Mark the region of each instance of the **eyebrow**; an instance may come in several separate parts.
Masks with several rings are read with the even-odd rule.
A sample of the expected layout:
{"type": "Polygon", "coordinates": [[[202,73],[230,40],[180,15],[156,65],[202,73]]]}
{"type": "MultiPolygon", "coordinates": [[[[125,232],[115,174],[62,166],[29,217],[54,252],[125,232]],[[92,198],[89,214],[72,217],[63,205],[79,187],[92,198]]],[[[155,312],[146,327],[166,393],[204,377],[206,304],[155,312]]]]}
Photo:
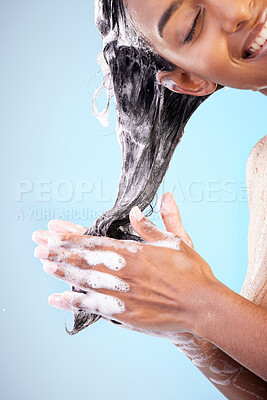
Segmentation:
{"type": "Polygon", "coordinates": [[[173,2],[172,2],[168,9],[165,11],[160,20],[158,24],[158,31],[160,36],[162,37],[162,34],[163,30],[167,23],[175,12],[179,9],[182,4],[183,0],[177,0],[173,2]]]}

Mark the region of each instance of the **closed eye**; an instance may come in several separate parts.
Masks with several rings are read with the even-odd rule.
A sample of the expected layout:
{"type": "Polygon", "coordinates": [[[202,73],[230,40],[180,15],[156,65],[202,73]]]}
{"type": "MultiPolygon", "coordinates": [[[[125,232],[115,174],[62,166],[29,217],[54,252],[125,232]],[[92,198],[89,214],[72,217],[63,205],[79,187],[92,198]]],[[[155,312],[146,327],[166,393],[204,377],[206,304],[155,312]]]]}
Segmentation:
{"type": "Polygon", "coordinates": [[[192,41],[194,37],[196,28],[197,26],[198,20],[200,16],[201,12],[201,9],[200,9],[195,19],[192,27],[191,30],[188,35],[184,41],[184,43],[188,43],[192,41]]]}

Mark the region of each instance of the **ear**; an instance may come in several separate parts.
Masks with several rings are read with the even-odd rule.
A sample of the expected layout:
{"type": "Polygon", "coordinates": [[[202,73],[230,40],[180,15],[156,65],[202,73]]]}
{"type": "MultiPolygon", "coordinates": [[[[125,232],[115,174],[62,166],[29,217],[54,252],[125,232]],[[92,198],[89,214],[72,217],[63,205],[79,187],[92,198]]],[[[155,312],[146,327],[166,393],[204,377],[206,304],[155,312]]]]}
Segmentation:
{"type": "Polygon", "coordinates": [[[170,71],[160,71],[157,75],[158,82],[162,85],[166,87],[170,90],[178,93],[191,95],[198,96],[202,96],[210,94],[214,92],[217,87],[216,83],[206,81],[202,79],[191,73],[185,71],[179,68],[174,69],[176,70],[170,71]]]}

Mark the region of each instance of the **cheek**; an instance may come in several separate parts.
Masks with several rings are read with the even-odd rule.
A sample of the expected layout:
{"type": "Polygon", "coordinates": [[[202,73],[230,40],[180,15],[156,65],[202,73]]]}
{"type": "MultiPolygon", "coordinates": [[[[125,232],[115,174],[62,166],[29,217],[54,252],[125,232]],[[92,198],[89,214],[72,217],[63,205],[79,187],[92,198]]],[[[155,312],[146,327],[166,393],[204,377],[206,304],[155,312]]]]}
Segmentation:
{"type": "Polygon", "coordinates": [[[192,49],[192,54],[188,55],[185,61],[188,64],[190,64],[190,71],[205,80],[218,83],[225,84],[232,80],[232,76],[234,71],[234,65],[232,61],[229,56],[228,51],[224,43],[217,43],[219,42],[209,40],[210,41],[205,41],[194,49],[192,49]]]}
{"type": "Polygon", "coordinates": [[[251,74],[246,65],[244,65],[241,61],[230,58],[228,47],[224,40],[219,38],[213,40],[209,37],[202,41],[196,46],[190,50],[190,54],[184,55],[184,65],[189,67],[190,72],[207,81],[214,82],[221,85],[241,89],[253,89],[254,78],[251,74]]]}

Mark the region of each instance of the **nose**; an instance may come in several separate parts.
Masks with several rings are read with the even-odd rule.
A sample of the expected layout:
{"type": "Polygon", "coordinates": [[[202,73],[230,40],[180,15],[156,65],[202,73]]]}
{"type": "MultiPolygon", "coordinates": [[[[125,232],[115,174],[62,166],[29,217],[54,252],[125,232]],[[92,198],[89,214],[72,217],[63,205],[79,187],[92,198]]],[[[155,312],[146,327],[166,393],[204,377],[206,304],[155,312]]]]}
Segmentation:
{"type": "Polygon", "coordinates": [[[208,0],[210,8],[211,6],[213,11],[220,22],[222,26],[224,31],[228,33],[233,33],[237,31],[247,22],[251,19],[253,12],[253,6],[254,0],[208,0]]]}

